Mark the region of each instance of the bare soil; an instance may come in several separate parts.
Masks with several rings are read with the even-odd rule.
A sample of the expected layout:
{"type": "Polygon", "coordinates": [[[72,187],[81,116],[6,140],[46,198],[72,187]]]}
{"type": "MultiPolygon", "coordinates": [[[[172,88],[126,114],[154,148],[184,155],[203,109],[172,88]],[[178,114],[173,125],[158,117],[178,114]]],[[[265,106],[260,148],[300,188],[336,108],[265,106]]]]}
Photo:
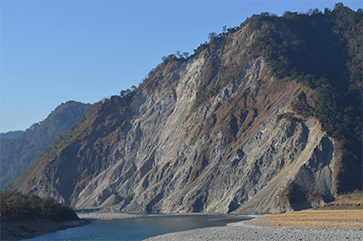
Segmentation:
{"type": "Polygon", "coordinates": [[[255,219],[247,221],[252,224],[265,225],[279,228],[290,227],[301,229],[363,229],[363,209],[357,210],[309,210],[288,212],[283,214],[266,214],[265,217],[255,219]]]}

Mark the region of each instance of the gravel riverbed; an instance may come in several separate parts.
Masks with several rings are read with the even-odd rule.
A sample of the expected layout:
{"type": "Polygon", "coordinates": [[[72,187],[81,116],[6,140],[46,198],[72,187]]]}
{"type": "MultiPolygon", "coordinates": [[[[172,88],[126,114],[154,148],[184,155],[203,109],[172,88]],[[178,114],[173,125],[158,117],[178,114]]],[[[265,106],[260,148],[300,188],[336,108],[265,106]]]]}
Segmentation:
{"type": "Polygon", "coordinates": [[[213,227],[173,233],[162,235],[146,239],[148,241],[223,241],[248,240],[250,241],[257,240],[290,240],[328,240],[332,241],[339,240],[363,240],[363,229],[332,229],[306,230],[296,229],[287,227],[277,228],[265,226],[254,225],[243,222],[236,222],[223,227],[213,227]]]}
{"type": "Polygon", "coordinates": [[[136,214],[118,213],[104,212],[106,213],[100,212],[92,212],[90,213],[77,213],[78,217],[82,219],[86,219],[105,220],[120,219],[133,218],[142,217],[143,215],[136,214]]]}

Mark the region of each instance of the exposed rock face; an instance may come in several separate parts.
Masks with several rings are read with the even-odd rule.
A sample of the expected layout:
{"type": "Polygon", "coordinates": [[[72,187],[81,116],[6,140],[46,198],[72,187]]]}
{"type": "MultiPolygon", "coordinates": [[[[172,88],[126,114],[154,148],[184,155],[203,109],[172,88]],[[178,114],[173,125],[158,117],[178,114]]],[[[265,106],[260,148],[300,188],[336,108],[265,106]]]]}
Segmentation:
{"type": "Polygon", "coordinates": [[[103,207],[128,212],[134,211],[161,212],[242,212],[253,213],[280,212],[289,209],[288,205],[278,206],[279,196],[291,181],[301,192],[311,187],[329,199],[334,196],[332,167],[335,160],[335,144],[321,129],[318,121],[312,118],[291,119],[281,118],[280,114],[287,112],[292,101],[303,97],[311,105],[314,92],[292,82],[284,83],[270,77],[268,68],[261,57],[246,60],[246,52],[257,33],[245,27],[225,38],[223,43],[213,45],[186,61],[176,61],[169,63],[162,69],[127,102],[118,97],[113,97],[103,105],[96,118],[78,138],[63,149],[42,169],[43,175],[34,175],[21,185],[23,191],[36,193],[41,196],[50,195],[63,202],[70,202],[78,208],[94,208],[103,207]],[[198,89],[202,86],[212,86],[220,81],[228,71],[234,73],[230,81],[217,93],[195,108],[194,104],[198,96],[198,89]],[[210,64],[215,65],[211,71],[210,64]]]}

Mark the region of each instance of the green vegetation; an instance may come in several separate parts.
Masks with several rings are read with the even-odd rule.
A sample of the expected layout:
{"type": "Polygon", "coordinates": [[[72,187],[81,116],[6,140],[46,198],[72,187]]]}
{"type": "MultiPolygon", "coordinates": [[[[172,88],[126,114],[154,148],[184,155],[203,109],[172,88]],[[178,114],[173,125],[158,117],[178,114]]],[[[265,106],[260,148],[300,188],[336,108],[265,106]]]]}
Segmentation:
{"type": "Polygon", "coordinates": [[[142,81],[143,82],[139,83],[138,89],[141,88],[142,88],[147,85],[148,82],[152,79],[166,67],[168,63],[175,62],[185,61],[191,57],[188,52],[185,52],[181,53],[178,49],[175,53],[176,54],[171,54],[162,57],[162,62],[152,69],[142,81]]]}
{"type": "Polygon", "coordinates": [[[56,221],[66,221],[77,220],[78,217],[70,205],[60,204],[53,199],[49,197],[43,199],[33,194],[23,194],[6,190],[4,191],[0,191],[1,203],[1,221],[25,220],[44,219],[50,219],[56,221]]]}
{"type": "Polygon", "coordinates": [[[61,134],[55,138],[47,148],[32,161],[28,168],[23,171],[14,182],[10,186],[11,189],[19,184],[17,183],[22,183],[25,179],[41,165],[47,162],[50,158],[55,156],[58,150],[62,149],[65,146],[72,141],[81,133],[87,128],[89,120],[95,118],[95,114],[101,109],[102,105],[102,100],[88,107],[86,110],[81,116],[77,118],[75,122],[65,133],[61,134]]]}
{"type": "Polygon", "coordinates": [[[13,139],[22,133],[24,132],[20,130],[17,131],[11,131],[4,133],[0,133],[0,138],[5,139],[13,139]]]}
{"type": "Polygon", "coordinates": [[[130,99],[132,98],[135,93],[137,89],[138,88],[134,85],[132,85],[130,90],[129,88],[126,90],[121,90],[120,93],[121,98],[130,99]]]}
{"type": "Polygon", "coordinates": [[[87,123],[86,119],[88,119],[102,106],[101,102],[97,102],[88,108],[81,116],[77,118],[74,124],[64,133],[57,136],[45,150],[44,152],[39,155],[38,156],[36,160],[41,159],[45,157],[49,157],[55,153],[56,151],[60,149],[71,141],[75,138],[76,138],[78,134],[82,132],[87,126],[85,123],[87,123]]]}
{"type": "Polygon", "coordinates": [[[42,122],[33,124],[30,128],[13,139],[0,139],[0,155],[1,159],[0,180],[1,185],[0,189],[6,189],[8,185],[16,179],[19,174],[29,166],[32,160],[36,158],[38,154],[43,152],[48,145],[59,135],[67,130],[75,121],[80,116],[81,116],[90,105],[73,101],[69,101],[60,105],[42,122]]]}
{"type": "Polygon", "coordinates": [[[311,88],[317,92],[317,98],[313,108],[305,102],[295,102],[293,108],[297,113],[307,116],[316,116],[321,122],[323,127],[329,134],[343,145],[343,162],[338,165],[337,191],[341,192],[357,189],[362,189],[362,143],[363,139],[362,124],[362,89],[363,67],[362,55],[363,17],[362,8],[355,12],[346,7],[339,2],[333,10],[325,9],[323,14],[317,9],[311,10],[305,14],[299,14],[295,12],[285,12],[281,18],[267,14],[262,14],[249,19],[250,24],[262,28],[263,35],[255,41],[251,49],[251,54],[256,57],[262,55],[277,78],[282,81],[295,81],[311,88]]]}

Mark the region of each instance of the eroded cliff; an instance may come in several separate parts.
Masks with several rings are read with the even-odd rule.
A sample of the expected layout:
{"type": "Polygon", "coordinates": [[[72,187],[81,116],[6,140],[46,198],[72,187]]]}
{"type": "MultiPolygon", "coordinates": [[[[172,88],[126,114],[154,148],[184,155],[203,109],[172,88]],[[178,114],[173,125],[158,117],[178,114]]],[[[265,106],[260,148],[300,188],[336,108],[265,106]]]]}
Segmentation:
{"type": "MultiPolygon", "coordinates": [[[[101,207],[124,212],[212,212],[220,213],[235,212],[257,213],[278,212],[313,204],[306,197],[308,191],[319,194],[323,199],[328,200],[334,198],[334,164],[337,159],[335,142],[322,129],[318,120],[311,117],[303,117],[293,113],[290,105],[295,101],[302,101],[309,106],[313,106],[314,91],[292,81],[287,82],[275,79],[262,57],[250,55],[248,51],[255,38],[262,32],[247,25],[234,32],[226,34],[221,40],[212,42],[198,54],[186,60],[171,61],[156,70],[151,78],[126,99],[115,95],[106,101],[88,121],[80,133],[38,168],[18,186],[20,190],[43,196],[49,195],[61,202],[71,203],[80,209],[101,207]],[[283,196],[290,184],[294,184],[295,200],[283,196]]],[[[288,36],[296,38],[289,30],[285,30],[288,36]]]]}

